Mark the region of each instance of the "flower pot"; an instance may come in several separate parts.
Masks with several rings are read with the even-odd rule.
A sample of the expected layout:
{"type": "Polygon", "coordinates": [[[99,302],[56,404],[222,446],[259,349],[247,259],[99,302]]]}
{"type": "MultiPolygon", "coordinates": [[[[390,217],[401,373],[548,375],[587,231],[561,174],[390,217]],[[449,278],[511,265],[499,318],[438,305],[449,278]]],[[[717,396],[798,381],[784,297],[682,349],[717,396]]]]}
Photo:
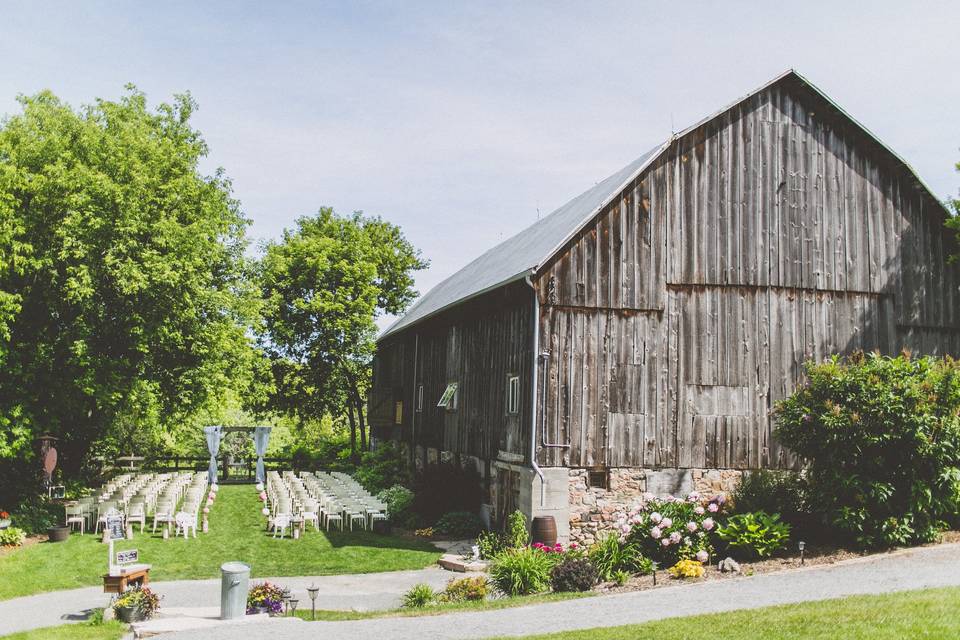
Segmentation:
{"type": "Polygon", "coordinates": [[[71,531],[70,527],[66,526],[56,526],[48,528],[48,539],[51,543],[67,541],[71,531]]]}
{"type": "Polygon", "coordinates": [[[11,526],[11,520],[7,518],[3,518],[5,519],[0,519],[0,529],[5,529],[11,526]]]}
{"type": "Polygon", "coordinates": [[[116,616],[121,622],[128,623],[143,621],[145,618],[143,611],[138,607],[116,607],[115,612],[116,616]]]}
{"type": "Polygon", "coordinates": [[[249,609],[248,615],[253,615],[266,613],[270,613],[270,608],[265,606],[256,606],[249,609]]]}

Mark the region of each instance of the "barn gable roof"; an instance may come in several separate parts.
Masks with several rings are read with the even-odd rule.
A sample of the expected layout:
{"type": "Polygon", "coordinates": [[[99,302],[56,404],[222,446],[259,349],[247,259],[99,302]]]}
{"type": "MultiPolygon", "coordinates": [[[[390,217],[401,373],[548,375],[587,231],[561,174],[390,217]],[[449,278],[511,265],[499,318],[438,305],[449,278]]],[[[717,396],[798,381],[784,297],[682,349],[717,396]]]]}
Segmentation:
{"type": "Polygon", "coordinates": [[[909,172],[921,187],[939,204],[938,199],[909,164],[808,80],[792,69],[781,74],[739,99],[667,139],[618,171],[515,235],[495,246],[437,285],[419,299],[407,312],[380,335],[381,339],[422,321],[460,303],[534,274],[586,226],[621,192],[678,139],[683,137],[759,93],[786,79],[793,79],[828,103],[839,114],[881,147],[909,172]]]}

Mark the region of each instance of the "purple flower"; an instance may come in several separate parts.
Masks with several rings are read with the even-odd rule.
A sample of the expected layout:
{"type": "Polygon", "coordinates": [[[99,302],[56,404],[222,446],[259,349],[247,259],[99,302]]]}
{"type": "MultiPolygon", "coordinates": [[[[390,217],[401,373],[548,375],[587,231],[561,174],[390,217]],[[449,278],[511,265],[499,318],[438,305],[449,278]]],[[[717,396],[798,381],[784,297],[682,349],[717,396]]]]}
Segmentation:
{"type": "Polygon", "coordinates": [[[661,537],[662,533],[661,529],[657,527],[653,527],[650,531],[650,536],[654,539],[658,539],[661,537]]]}
{"type": "Polygon", "coordinates": [[[686,527],[688,531],[692,533],[696,531],[698,527],[696,523],[691,521],[687,523],[686,527]]]}
{"type": "Polygon", "coordinates": [[[713,519],[708,517],[702,522],[702,526],[707,532],[713,529],[715,524],[713,519]]]}
{"type": "Polygon", "coordinates": [[[702,563],[706,563],[709,559],[709,555],[706,550],[701,550],[696,553],[696,560],[702,563]]]}

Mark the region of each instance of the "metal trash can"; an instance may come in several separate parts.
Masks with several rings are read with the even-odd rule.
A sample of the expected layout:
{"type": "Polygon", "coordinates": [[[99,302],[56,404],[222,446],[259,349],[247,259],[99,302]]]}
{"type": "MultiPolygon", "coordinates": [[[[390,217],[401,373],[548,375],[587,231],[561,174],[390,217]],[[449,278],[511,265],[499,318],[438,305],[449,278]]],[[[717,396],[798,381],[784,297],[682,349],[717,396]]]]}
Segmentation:
{"type": "Polygon", "coordinates": [[[221,585],[221,619],[226,620],[244,616],[246,612],[247,595],[249,589],[250,567],[242,562],[225,562],[221,567],[222,580],[221,585]]]}

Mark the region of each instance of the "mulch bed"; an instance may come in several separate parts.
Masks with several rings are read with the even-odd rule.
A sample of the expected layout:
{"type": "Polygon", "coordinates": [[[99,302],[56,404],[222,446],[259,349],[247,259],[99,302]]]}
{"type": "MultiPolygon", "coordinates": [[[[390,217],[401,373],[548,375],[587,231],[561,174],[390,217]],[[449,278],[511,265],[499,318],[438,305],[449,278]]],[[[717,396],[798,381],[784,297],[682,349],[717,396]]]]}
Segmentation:
{"type": "MultiPolygon", "coordinates": [[[[797,569],[801,568],[798,550],[793,555],[776,557],[757,561],[740,563],[740,572],[720,572],[716,563],[705,567],[705,573],[702,578],[680,580],[672,578],[664,568],[657,571],[656,585],[653,576],[634,576],[625,584],[621,586],[611,583],[603,583],[594,590],[606,594],[631,592],[681,584],[688,584],[727,579],[797,569]]],[[[901,548],[885,551],[863,552],[840,548],[808,545],[804,555],[804,568],[821,565],[829,565],[853,559],[879,556],[903,549],[901,548]]],[[[960,531],[944,532],[940,541],[920,546],[927,547],[945,543],[960,543],[960,531]]]]}

